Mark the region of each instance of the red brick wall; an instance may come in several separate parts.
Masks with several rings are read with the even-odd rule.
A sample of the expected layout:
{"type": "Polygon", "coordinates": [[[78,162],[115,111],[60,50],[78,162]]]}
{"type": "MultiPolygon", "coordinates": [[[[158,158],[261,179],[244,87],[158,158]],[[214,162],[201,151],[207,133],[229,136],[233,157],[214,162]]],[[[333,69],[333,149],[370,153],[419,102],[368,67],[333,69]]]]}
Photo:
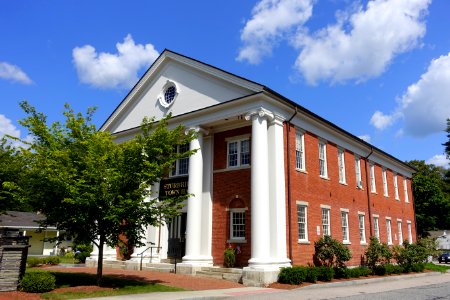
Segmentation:
{"type": "MultiPolygon", "coordinates": [[[[331,206],[330,214],[331,236],[342,242],[341,209],[349,209],[348,218],[350,243],[349,247],[353,255],[350,265],[357,265],[361,263],[361,259],[368,245],[361,245],[359,230],[358,212],[365,212],[365,223],[366,241],[369,242],[370,233],[367,191],[370,186],[366,178],[365,160],[362,156],[360,159],[363,188],[359,190],[356,186],[355,157],[353,153],[345,149],[345,163],[346,185],[339,183],[338,164],[338,147],[329,141],[326,146],[327,156],[328,179],[324,179],[319,176],[319,168],[318,137],[308,132],[304,134],[306,172],[302,172],[295,169],[295,128],[291,127],[289,134],[290,144],[290,157],[291,215],[292,260],[295,265],[304,265],[312,262],[314,251],[314,244],[322,235],[321,205],[331,206]],[[308,218],[307,223],[309,244],[298,243],[297,211],[296,200],[308,202],[308,218]],[[316,231],[318,225],[320,229],[320,236],[316,231]]],[[[387,175],[389,187],[390,197],[384,198],[382,188],[381,167],[376,165],[376,182],[378,194],[370,193],[371,199],[371,214],[379,214],[380,238],[383,243],[387,241],[385,216],[391,217],[391,224],[393,240],[393,244],[398,244],[398,240],[394,240],[397,233],[397,218],[402,219],[403,240],[408,238],[407,227],[407,220],[411,220],[413,235],[415,241],[415,228],[411,189],[409,184],[409,203],[404,203],[403,184],[403,177],[398,173],[399,201],[394,200],[393,172],[389,170],[387,175]]],[[[370,172],[369,163],[366,170],[370,172]]]]}
{"type": "Polygon", "coordinates": [[[228,245],[227,241],[230,237],[230,217],[229,208],[236,208],[237,202],[242,206],[247,207],[245,224],[246,234],[245,232],[246,243],[233,244],[234,247],[240,246],[241,253],[237,255],[236,262],[238,266],[247,266],[251,253],[250,247],[251,243],[251,232],[250,227],[251,221],[250,217],[251,205],[251,193],[250,189],[251,181],[251,169],[247,168],[232,170],[226,170],[227,156],[227,143],[225,139],[232,137],[251,133],[251,127],[245,127],[224,132],[216,133],[214,137],[213,188],[213,213],[212,236],[212,251],[213,261],[215,265],[223,265],[223,253],[228,245]],[[239,201],[234,200],[239,198],[239,201]]]}

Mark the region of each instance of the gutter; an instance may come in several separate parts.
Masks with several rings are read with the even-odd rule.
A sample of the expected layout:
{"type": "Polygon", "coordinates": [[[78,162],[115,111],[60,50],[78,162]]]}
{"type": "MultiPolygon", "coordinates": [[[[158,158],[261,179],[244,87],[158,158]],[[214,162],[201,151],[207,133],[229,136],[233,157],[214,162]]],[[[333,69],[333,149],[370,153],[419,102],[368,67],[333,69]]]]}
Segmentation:
{"type": "Polygon", "coordinates": [[[370,147],[370,153],[363,159],[365,159],[365,163],[366,183],[366,190],[368,205],[369,223],[370,233],[370,237],[374,236],[373,235],[372,217],[371,210],[371,202],[370,195],[371,191],[369,191],[369,176],[367,168],[368,158],[373,154],[374,150],[374,149],[371,145],[370,147]]]}
{"type": "Polygon", "coordinates": [[[290,117],[290,119],[286,121],[287,130],[286,131],[287,153],[287,183],[288,193],[288,230],[289,252],[289,258],[291,261],[291,265],[294,265],[292,250],[292,229],[291,218],[292,220],[291,205],[292,194],[291,187],[291,174],[290,151],[290,134],[291,122],[293,118],[297,115],[298,111],[298,110],[297,106],[293,107],[295,108],[294,114],[290,117]]]}

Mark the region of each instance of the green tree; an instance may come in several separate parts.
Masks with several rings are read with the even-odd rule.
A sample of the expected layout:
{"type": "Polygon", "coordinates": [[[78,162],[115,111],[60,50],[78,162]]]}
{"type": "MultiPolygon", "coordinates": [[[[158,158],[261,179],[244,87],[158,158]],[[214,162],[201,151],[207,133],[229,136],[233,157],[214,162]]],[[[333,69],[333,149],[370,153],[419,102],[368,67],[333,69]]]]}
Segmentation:
{"type": "Polygon", "coordinates": [[[12,146],[11,140],[6,137],[0,138],[0,214],[8,210],[27,211],[31,209],[24,203],[20,201],[20,198],[16,197],[14,191],[17,187],[18,182],[21,180],[21,175],[24,170],[26,165],[24,161],[24,158],[21,154],[21,148],[12,146]]]}
{"type": "Polygon", "coordinates": [[[31,203],[34,208],[45,214],[46,220],[41,226],[56,225],[58,229],[76,237],[79,242],[88,241],[96,245],[99,250],[97,273],[97,283],[101,285],[102,273],[103,245],[114,247],[118,244],[120,235],[126,236],[128,244],[139,246],[146,225],[157,225],[178,214],[179,209],[188,195],[182,195],[160,199],[150,199],[151,185],[166,176],[178,158],[191,156],[193,150],[179,154],[174,151],[175,146],[187,144],[194,136],[193,132],[186,133],[181,125],[169,131],[167,121],[163,119],[155,125],[152,119],[144,119],[141,128],[141,133],[134,138],[121,144],[115,143],[110,133],[98,131],[91,122],[94,109],[89,109],[86,115],[76,114],[67,104],[64,112],[65,124],[56,122],[48,126],[45,115],[38,112],[25,101],[19,104],[28,116],[21,123],[34,136],[34,141],[25,153],[28,160],[27,180],[21,185],[20,195],[31,203]]]}
{"type": "Polygon", "coordinates": [[[446,129],[448,141],[442,145],[446,146],[445,147],[445,151],[447,158],[449,158],[450,160],[450,119],[447,119],[447,129],[446,129]]]}
{"type": "Polygon", "coordinates": [[[314,243],[315,250],[314,259],[317,263],[319,265],[330,267],[345,267],[345,262],[349,261],[352,257],[351,253],[348,247],[344,245],[340,242],[334,239],[327,235],[326,235],[314,243]]]}
{"type": "Polygon", "coordinates": [[[414,160],[407,162],[411,165],[418,169],[417,173],[413,175],[413,184],[412,184],[418,233],[422,236],[426,235],[426,231],[449,228],[450,224],[450,199],[449,195],[446,191],[448,190],[448,184],[445,180],[445,169],[427,164],[423,161],[414,160]]]}

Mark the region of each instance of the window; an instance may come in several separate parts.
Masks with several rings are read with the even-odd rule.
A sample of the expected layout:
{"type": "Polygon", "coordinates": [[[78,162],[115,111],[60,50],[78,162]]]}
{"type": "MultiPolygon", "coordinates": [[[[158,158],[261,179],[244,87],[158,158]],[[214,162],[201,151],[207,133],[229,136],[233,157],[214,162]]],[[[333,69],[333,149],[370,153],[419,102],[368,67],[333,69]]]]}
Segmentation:
{"type": "Polygon", "coordinates": [[[413,242],[412,235],[412,228],[411,221],[407,221],[408,236],[408,240],[410,244],[413,242]]]}
{"type": "MultiPolygon", "coordinates": [[[[177,176],[186,175],[188,174],[189,164],[189,157],[185,157],[187,158],[180,158],[175,162],[170,175],[173,176],[177,176]]],[[[179,154],[189,151],[189,144],[185,144],[187,145],[181,145],[177,146],[176,151],[179,154]]]]}
{"type": "Polygon", "coordinates": [[[388,197],[388,190],[387,179],[386,170],[384,167],[382,170],[383,189],[385,198],[386,197],[388,197]]]}
{"type": "Polygon", "coordinates": [[[230,209],[230,240],[245,240],[245,209],[230,209]]]}
{"type": "Polygon", "coordinates": [[[355,166],[356,180],[356,184],[357,188],[362,189],[361,169],[360,162],[360,157],[356,155],[355,156],[355,166]]]}
{"type": "Polygon", "coordinates": [[[398,230],[398,237],[399,245],[403,245],[403,241],[402,226],[402,222],[401,220],[397,220],[398,230]]]}
{"type": "Polygon", "coordinates": [[[158,97],[158,99],[160,103],[164,108],[168,108],[169,107],[173,104],[176,99],[179,92],[178,88],[175,82],[168,80],[167,81],[163,87],[161,92],[158,97]]]}
{"type": "Polygon", "coordinates": [[[330,236],[330,208],[322,208],[322,226],[323,236],[327,235],[330,236]]]}
{"type": "Polygon", "coordinates": [[[393,176],[394,186],[394,191],[395,199],[398,200],[399,200],[398,184],[397,179],[397,175],[395,172],[393,176]]]}
{"type": "Polygon", "coordinates": [[[228,167],[235,167],[246,166],[250,165],[250,142],[248,138],[244,139],[238,140],[232,140],[228,142],[228,167]]]}
{"type": "Polygon", "coordinates": [[[304,133],[302,132],[298,132],[297,130],[296,135],[296,169],[304,171],[305,169],[305,162],[304,143],[304,133]]]}
{"type": "Polygon", "coordinates": [[[392,236],[391,225],[391,221],[390,219],[386,219],[387,236],[388,245],[392,245],[392,236]]]}
{"type": "Polygon", "coordinates": [[[372,193],[376,193],[376,189],[375,172],[375,167],[374,163],[370,163],[370,177],[371,191],[372,193]]]}
{"type": "Polygon", "coordinates": [[[345,153],[344,149],[340,148],[338,148],[338,159],[339,177],[339,182],[344,184],[346,183],[345,170],[345,153]]]}
{"type": "Polygon", "coordinates": [[[360,238],[360,242],[362,243],[366,243],[365,226],[365,215],[363,213],[359,213],[358,216],[359,226],[360,238]]]}
{"type": "Polygon", "coordinates": [[[404,192],[405,202],[407,203],[409,202],[409,198],[407,184],[407,180],[404,176],[403,181],[403,186],[404,192]]]}
{"type": "Polygon", "coordinates": [[[303,203],[298,203],[297,206],[298,226],[298,240],[301,241],[308,241],[307,222],[307,207],[308,206],[303,203]]]}
{"type": "Polygon", "coordinates": [[[328,177],[327,170],[326,148],[326,143],[323,141],[319,141],[319,166],[320,168],[319,173],[321,177],[326,178],[328,177]]]}
{"type": "Polygon", "coordinates": [[[379,218],[378,216],[374,216],[374,235],[379,241],[380,239],[379,222],[379,218]]]}
{"type": "Polygon", "coordinates": [[[341,210],[341,218],[342,234],[342,238],[344,243],[349,243],[349,236],[348,217],[348,211],[346,210],[341,210]]]}

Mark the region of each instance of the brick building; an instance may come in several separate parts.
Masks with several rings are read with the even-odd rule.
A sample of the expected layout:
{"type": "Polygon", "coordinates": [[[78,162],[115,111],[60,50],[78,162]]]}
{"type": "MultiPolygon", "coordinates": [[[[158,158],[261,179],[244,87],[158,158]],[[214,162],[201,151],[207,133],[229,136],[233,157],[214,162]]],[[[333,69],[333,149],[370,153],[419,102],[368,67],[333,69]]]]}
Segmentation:
{"type": "MultiPolygon", "coordinates": [[[[119,142],[129,139],[135,135],[144,116],[155,116],[157,120],[172,112],[171,124],[182,124],[198,133],[198,137],[189,146],[198,150],[191,158],[178,161],[170,177],[154,187],[155,197],[160,193],[178,192],[181,187],[194,195],[188,199],[182,215],[166,226],[147,229],[147,241],[163,247],[157,258],[161,260],[173,256],[182,256],[182,263],[177,267],[183,272],[194,273],[198,266],[223,264],[223,250],[230,245],[237,249],[237,263],[244,268],[244,282],[268,283],[275,280],[280,266],[303,265],[312,262],[315,241],[326,234],[348,245],[353,255],[350,265],[358,265],[371,237],[376,236],[383,242],[394,245],[401,244],[403,240],[415,241],[416,232],[411,184],[413,169],[401,161],[340,128],[267,87],[179,54],[165,50],[102,126],[101,130],[113,132],[119,142]]],[[[111,248],[106,254],[115,252],[111,248]]]]}

